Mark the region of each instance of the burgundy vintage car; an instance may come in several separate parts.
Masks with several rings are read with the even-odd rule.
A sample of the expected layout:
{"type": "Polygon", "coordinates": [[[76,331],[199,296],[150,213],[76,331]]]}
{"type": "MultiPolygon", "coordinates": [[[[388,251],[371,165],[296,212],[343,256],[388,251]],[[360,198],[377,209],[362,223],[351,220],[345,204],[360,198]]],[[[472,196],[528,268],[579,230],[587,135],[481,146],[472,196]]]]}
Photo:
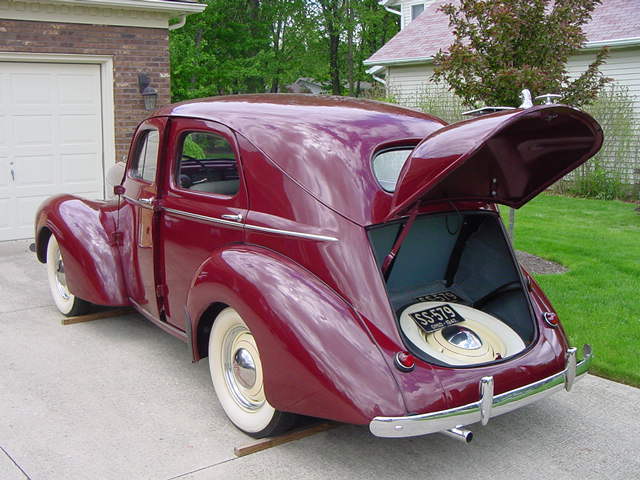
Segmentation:
{"type": "Polygon", "coordinates": [[[78,315],[90,305],[132,306],[154,324],[185,342],[194,361],[207,357],[216,394],[229,419],[240,429],[257,438],[290,429],[297,417],[303,415],[368,426],[374,436],[403,437],[442,432],[468,442],[472,434],[464,426],[519,408],[563,388],[570,390],[575,380],[588,370],[591,354],[588,345],[579,363],[550,303],[532,277],[516,261],[495,204],[518,208],[599,151],[603,132],[588,114],[564,105],[544,105],[501,112],[450,125],[425,113],[377,102],[302,95],[256,95],[203,99],[164,107],[140,124],[135,134],[123,178],[111,201],[91,201],[65,194],[44,202],[36,219],[37,256],[47,264],[51,292],[62,314],[78,315]]]}

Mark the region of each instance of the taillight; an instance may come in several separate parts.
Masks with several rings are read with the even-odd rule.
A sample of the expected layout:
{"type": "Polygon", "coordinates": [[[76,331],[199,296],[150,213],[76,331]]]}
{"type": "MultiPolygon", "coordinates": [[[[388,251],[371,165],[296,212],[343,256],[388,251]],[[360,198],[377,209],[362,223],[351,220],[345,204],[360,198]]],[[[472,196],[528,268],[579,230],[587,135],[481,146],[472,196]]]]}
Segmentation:
{"type": "Polygon", "coordinates": [[[397,368],[401,371],[406,372],[412,371],[415,367],[415,360],[413,356],[408,352],[400,351],[395,356],[395,364],[397,368]]]}
{"type": "Polygon", "coordinates": [[[549,326],[553,327],[557,327],[559,324],[559,320],[557,315],[553,312],[543,312],[543,317],[545,321],[549,326]]]}

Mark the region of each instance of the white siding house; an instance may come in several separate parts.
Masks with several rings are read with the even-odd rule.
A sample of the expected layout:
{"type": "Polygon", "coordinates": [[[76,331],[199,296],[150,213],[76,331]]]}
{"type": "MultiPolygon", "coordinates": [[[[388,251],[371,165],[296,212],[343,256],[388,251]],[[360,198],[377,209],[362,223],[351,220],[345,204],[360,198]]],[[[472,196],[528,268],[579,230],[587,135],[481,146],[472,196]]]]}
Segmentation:
{"type": "MultiPolygon", "coordinates": [[[[427,90],[433,94],[433,57],[439,50],[446,50],[453,41],[447,18],[439,9],[442,5],[457,0],[381,0],[380,5],[387,10],[396,13],[400,18],[401,31],[364,62],[374,79],[387,85],[387,94],[401,104],[414,107],[419,106],[427,90]],[[423,13],[415,15],[423,8],[423,13]]],[[[640,0],[602,0],[593,13],[591,22],[584,27],[588,42],[582,51],[568,60],[567,69],[572,76],[577,76],[584,71],[593,60],[597,50],[604,46],[609,46],[609,57],[601,69],[605,76],[612,78],[614,83],[626,87],[635,105],[635,116],[640,124],[640,0]]],[[[624,160],[624,176],[633,184],[640,185],[640,154],[636,153],[624,160]]],[[[636,137],[635,142],[640,145],[636,137]]]]}

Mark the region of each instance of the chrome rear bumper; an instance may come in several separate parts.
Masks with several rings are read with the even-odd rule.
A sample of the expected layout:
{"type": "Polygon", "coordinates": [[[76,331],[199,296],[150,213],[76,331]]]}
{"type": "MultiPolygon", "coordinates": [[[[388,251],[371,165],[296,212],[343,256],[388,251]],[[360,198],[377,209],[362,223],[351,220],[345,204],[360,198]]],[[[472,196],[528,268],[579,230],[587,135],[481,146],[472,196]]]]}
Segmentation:
{"type": "Polygon", "coordinates": [[[490,418],[506,413],[534,402],[547,396],[564,387],[569,392],[576,379],[587,372],[590,366],[592,354],[590,345],[584,345],[583,361],[576,363],[576,348],[567,349],[566,360],[566,368],[561,372],[531,384],[494,396],[493,391],[493,376],[483,377],[480,382],[480,399],[476,402],[462,406],[440,411],[403,417],[375,417],[369,424],[370,431],[375,435],[381,437],[410,437],[443,431],[480,421],[485,426],[490,418]]]}

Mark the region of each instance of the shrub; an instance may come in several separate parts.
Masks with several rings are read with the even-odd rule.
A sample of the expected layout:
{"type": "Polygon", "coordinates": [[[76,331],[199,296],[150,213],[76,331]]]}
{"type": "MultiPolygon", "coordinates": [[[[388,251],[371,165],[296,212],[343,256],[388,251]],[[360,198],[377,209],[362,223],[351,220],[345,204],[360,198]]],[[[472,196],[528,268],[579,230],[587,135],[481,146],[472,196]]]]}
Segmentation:
{"type": "Polygon", "coordinates": [[[424,112],[438,117],[450,123],[454,123],[463,119],[462,113],[469,109],[464,107],[462,100],[451,91],[444,85],[440,83],[431,83],[425,85],[422,89],[416,93],[415,105],[424,112]]]}
{"type": "Polygon", "coordinates": [[[636,117],[633,97],[629,95],[628,87],[612,84],[605,88],[591,105],[585,108],[602,126],[604,135],[604,143],[599,153],[576,170],[573,174],[568,177],[568,184],[563,187],[569,193],[580,196],[604,199],[623,198],[628,195],[634,182],[634,173],[640,166],[640,126],[636,117]]]}

